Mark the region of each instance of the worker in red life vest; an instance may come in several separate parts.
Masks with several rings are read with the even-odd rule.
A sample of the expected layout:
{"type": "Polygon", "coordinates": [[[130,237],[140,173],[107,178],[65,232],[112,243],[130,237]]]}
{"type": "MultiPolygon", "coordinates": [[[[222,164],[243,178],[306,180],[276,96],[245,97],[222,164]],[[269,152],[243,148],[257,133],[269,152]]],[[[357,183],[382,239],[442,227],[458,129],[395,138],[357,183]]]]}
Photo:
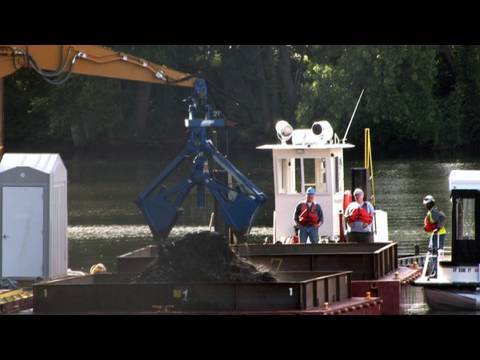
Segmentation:
{"type": "Polygon", "coordinates": [[[362,189],[356,188],[353,194],[355,199],[356,200],[349,204],[345,211],[345,215],[347,226],[347,241],[350,242],[369,243],[373,243],[373,231],[372,227],[374,212],[375,211],[373,205],[369,202],[364,200],[364,193],[362,189]]]}
{"type": "Polygon", "coordinates": [[[424,229],[427,233],[430,239],[429,248],[435,251],[438,249],[443,249],[445,241],[446,234],[446,230],[445,226],[446,222],[446,215],[435,206],[435,200],[432,195],[427,195],[423,200],[423,204],[426,208],[427,212],[426,216],[424,220],[424,229]]]}
{"type": "Polygon", "coordinates": [[[300,237],[300,243],[305,244],[307,243],[307,239],[310,239],[310,243],[319,243],[319,238],[318,229],[323,223],[323,213],[320,205],[313,200],[316,192],[314,188],[308,187],[306,194],[306,200],[297,204],[294,214],[294,221],[299,229],[300,237]]]}

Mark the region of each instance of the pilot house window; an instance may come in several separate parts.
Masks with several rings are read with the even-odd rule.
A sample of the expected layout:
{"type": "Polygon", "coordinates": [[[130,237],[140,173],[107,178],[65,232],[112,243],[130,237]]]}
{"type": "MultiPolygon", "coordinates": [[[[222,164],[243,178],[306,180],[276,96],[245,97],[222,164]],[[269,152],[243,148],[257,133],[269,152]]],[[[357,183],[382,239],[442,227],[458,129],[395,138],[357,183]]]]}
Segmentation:
{"type": "Polygon", "coordinates": [[[339,170],[340,166],[339,162],[339,158],[337,155],[334,159],[334,170],[335,168],[334,177],[335,175],[334,180],[335,187],[334,192],[336,193],[340,191],[340,177],[339,170]]]}
{"type": "Polygon", "coordinates": [[[475,198],[456,198],[456,207],[457,229],[457,240],[475,240],[475,198]]]}
{"type": "Polygon", "coordinates": [[[326,158],[319,158],[315,159],[309,158],[304,158],[303,161],[304,173],[304,177],[303,192],[307,192],[306,191],[308,187],[314,187],[317,193],[327,193],[327,189],[326,158]]]}
{"type": "Polygon", "coordinates": [[[317,193],[327,193],[327,181],[326,166],[327,162],[325,158],[293,158],[291,159],[278,159],[277,166],[278,181],[279,193],[285,193],[294,194],[305,193],[308,187],[315,187],[317,193]]]}

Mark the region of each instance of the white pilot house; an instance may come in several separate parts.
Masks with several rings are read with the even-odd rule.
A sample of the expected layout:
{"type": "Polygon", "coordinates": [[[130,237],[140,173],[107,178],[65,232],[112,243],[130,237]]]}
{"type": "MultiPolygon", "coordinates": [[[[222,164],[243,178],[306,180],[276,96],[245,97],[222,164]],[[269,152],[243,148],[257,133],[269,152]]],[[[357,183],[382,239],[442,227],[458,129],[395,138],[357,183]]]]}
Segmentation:
{"type": "MultiPolygon", "coordinates": [[[[261,146],[257,149],[271,149],[273,158],[275,209],[273,216],[273,236],[274,242],[287,243],[289,238],[294,234],[294,225],[293,216],[296,205],[305,198],[305,194],[308,187],[314,187],[316,191],[315,201],[321,205],[325,222],[319,229],[319,235],[323,240],[338,241],[340,234],[340,217],[344,209],[344,174],[343,149],[354,148],[354,145],[340,141],[327,121],[315,122],[311,129],[301,129],[295,130],[285,121],[279,121],[276,126],[276,131],[281,143],[261,146]]],[[[376,242],[388,241],[387,219],[385,211],[376,211],[374,224],[374,237],[376,242]]]]}

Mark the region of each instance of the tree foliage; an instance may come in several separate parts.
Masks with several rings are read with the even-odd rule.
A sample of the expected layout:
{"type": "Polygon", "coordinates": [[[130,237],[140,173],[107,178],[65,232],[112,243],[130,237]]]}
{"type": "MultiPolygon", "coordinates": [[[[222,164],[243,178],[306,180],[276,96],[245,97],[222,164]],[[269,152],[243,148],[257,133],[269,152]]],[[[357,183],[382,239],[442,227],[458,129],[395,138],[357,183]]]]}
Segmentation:
{"type": "MultiPolygon", "coordinates": [[[[239,123],[235,130],[235,142],[255,144],[273,140],[274,124],[279,119],[285,119],[297,126],[309,126],[316,119],[329,119],[339,136],[343,136],[360,92],[366,89],[348,137],[352,141],[359,142],[362,128],[370,127],[374,135],[374,141],[379,148],[387,150],[403,149],[407,147],[437,149],[461,147],[476,148],[480,129],[480,49],[476,46],[438,45],[393,45],[383,46],[361,45],[229,45],[112,45],[113,49],[130,53],[179,70],[197,74],[207,79],[210,98],[216,108],[223,111],[227,119],[239,123]]],[[[7,139],[11,141],[67,141],[75,146],[89,146],[100,143],[118,143],[177,140],[184,133],[183,119],[186,115],[186,105],[181,101],[190,94],[187,89],[92,77],[74,76],[65,84],[57,87],[47,84],[33,71],[18,71],[6,80],[6,99],[7,139]]]]}

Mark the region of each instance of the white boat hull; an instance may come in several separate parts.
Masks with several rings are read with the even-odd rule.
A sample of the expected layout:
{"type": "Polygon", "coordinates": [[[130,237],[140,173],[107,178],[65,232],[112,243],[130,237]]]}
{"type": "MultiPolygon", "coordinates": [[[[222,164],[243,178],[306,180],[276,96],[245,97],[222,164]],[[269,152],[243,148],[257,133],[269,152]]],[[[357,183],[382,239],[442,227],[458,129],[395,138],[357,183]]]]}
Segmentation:
{"type": "Polygon", "coordinates": [[[432,310],[439,311],[450,311],[454,310],[473,311],[480,310],[480,292],[476,291],[468,291],[452,289],[424,288],[425,298],[427,303],[432,310]]]}

